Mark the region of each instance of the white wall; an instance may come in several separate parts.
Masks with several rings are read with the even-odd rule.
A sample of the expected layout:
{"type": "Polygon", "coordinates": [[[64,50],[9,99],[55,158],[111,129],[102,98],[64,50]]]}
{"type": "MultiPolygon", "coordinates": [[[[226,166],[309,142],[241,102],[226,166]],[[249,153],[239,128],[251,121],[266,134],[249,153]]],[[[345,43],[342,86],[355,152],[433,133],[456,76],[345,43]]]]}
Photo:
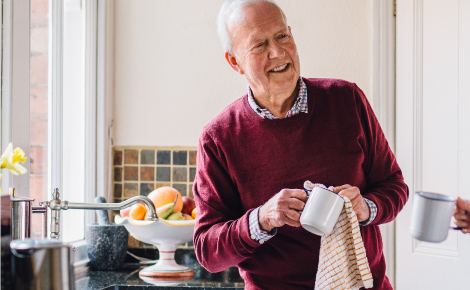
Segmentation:
{"type": "MultiPolygon", "coordinates": [[[[246,83],[244,78],[231,69],[224,59],[224,53],[217,38],[215,20],[222,0],[115,0],[115,74],[114,145],[171,146],[196,146],[202,127],[227,105],[246,93],[246,83]]],[[[301,65],[301,75],[307,77],[327,77],[342,78],[357,83],[371,100],[372,82],[372,0],[362,1],[338,0],[276,0],[286,14],[299,50],[301,65]]]]}

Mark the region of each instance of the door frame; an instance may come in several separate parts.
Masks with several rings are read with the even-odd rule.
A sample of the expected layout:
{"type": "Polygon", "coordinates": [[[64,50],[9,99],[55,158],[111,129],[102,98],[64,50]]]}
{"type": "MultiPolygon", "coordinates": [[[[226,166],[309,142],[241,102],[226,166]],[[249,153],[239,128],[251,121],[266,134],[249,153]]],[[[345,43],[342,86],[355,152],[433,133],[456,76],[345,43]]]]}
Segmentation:
{"type": "MultiPolygon", "coordinates": [[[[395,117],[396,113],[395,106],[395,47],[396,39],[395,6],[394,1],[380,0],[372,1],[372,77],[372,106],[387,139],[391,149],[395,152],[395,146],[396,130],[395,117]]],[[[395,238],[395,221],[380,226],[384,247],[384,254],[386,261],[386,274],[390,281],[393,287],[395,287],[395,267],[396,263],[395,238]]]]}

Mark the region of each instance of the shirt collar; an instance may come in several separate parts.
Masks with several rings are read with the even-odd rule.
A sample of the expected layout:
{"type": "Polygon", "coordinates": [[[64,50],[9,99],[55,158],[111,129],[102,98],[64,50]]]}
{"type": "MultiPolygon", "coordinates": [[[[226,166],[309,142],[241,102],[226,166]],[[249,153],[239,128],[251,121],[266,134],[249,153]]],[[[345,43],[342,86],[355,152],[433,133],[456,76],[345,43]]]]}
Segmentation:
{"type": "MultiPolygon", "coordinates": [[[[300,86],[299,93],[297,99],[292,107],[287,113],[285,117],[291,117],[297,115],[301,113],[308,113],[307,88],[302,78],[299,78],[298,82],[300,86]]],[[[267,109],[261,108],[256,102],[253,96],[252,90],[248,85],[248,101],[252,109],[261,117],[265,119],[281,119],[275,116],[267,109]]]]}

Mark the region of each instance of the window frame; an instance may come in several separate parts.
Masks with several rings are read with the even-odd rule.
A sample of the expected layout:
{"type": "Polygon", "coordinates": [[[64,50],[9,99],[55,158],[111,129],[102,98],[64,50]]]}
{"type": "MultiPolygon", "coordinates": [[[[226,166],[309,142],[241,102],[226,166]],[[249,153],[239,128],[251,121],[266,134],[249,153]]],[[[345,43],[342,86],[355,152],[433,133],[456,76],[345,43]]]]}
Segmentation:
{"type": "MultiPolygon", "coordinates": [[[[81,0],[86,9],[85,34],[85,75],[86,117],[85,176],[85,202],[93,202],[95,196],[102,195],[108,199],[112,196],[111,185],[112,125],[113,121],[112,102],[112,58],[112,23],[113,1],[101,0],[81,0]]],[[[1,50],[2,64],[0,70],[2,78],[1,87],[1,108],[0,112],[1,130],[0,146],[3,152],[9,142],[24,149],[26,156],[30,157],[30,117],[19,118],[18,116],[30,116],[30,4],[29,0],[4,0],[0,6],[3,23],[3,29],[0,35],[2,42],[1,50]]],[[[53,188],[62,188],[62,148],[62,112],[63,84],[62,80],[63,66],[63,1],[49,0],[51,18],[49,22],[49,95],[49,113],[51,117],[48,123],[49,128],[48,192],[52,193],[53,188]]],[[[13,177],[11,173],[4,171],[1,183],[4,194],[10,186],[17,188],[18,195],[25,196],[29,195],[30,162],[29,158],[24,165],[29,173],[13,177]]],[[[76,265],[88,262],[85,240],[74,242],[76,265]]],[[[96,218],[94,210],[85,210],[85,225],[94,222],[96,218]]]]}
{"type": "MultiPolygon", "coordinates": [[[[29,116],[30,107],[29,102],[29,85],[30,79],[29,64],[30,42],[30,24],[29,13],[30,5],[29,0],[4,0],[2,8],[2,19],[3,23],[2,36],[2,62],[1,105],[1,148],[3,152],[10,141],[16,146],[21,147],[27,156],[29,156],[30,150],[30,127],[29,118],[26,120],[20,116],[29,116]]],[[[29,193],[29,174],[22,175],[13,177],[11,173],[4,171],[2,173],[2,191],[7,194],[9,186],[17,189],[18,194],[29,193]]],[[[29,157],[24,166],[29,173],[30,169],[29,157]]]]}

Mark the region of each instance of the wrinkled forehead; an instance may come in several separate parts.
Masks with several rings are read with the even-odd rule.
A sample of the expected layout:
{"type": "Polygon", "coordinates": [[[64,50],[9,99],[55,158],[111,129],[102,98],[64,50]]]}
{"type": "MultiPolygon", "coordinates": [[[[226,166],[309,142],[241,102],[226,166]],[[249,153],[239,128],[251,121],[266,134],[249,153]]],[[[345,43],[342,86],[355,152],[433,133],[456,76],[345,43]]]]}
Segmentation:
{"type": "Polygon", "coordinates": [[[227,28],[233,41],[235,38],[235,33],[241,28],[250,30],[264,25],[271,22],[276,21],[280,24],[279,25],[287,26],[285,16],[278,6],[272,3],[268,2],[255,2],[247,5],[241,8],[235,10],[231,13],[227,22],[227,28]]]}

